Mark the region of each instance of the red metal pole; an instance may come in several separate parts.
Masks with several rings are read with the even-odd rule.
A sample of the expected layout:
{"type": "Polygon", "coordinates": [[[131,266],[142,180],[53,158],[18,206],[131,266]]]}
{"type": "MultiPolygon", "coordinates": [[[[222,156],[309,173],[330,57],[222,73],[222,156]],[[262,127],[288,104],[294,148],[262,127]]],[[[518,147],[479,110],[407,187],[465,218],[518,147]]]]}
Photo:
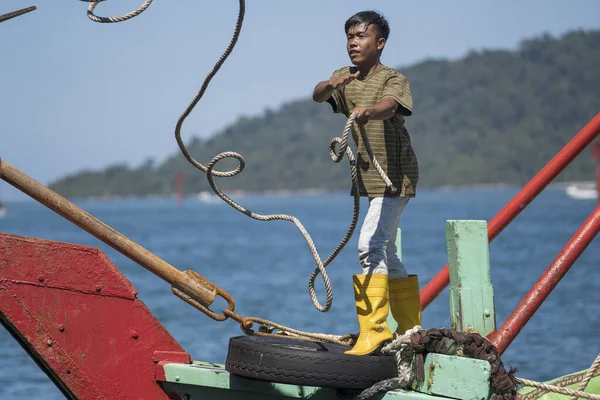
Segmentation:
{"type": "MultiPolygon", "coordinates": [[[[548,164],[540,170],[536,176],[527,184],[518,193],[488,224],[489,240],[492,241],[537,195],[580,153],[589,145],[600,132],[600,112],[562,149],[558,152],[548,164]]],[[[449,269],[447,264],[421,291],[421,308],[425,309],[445,288],[449,283],[449,269]]]]}
{"type": "Polygon", "coordinates": [[[184,184],[185,178],[183,173],[182,172],[178,172],[176,176],[176,180],[177,202],[179,206],[183,205],[184,197],[184,184]]]}
{"type": "Polygon", "coordinates": [[[600,203],[569,241],[540,278],[498,330],[490,335],[491,342],[497,347],[499,354],[502,354],[534,314],[582,253],[600,231],[600,203]]]}

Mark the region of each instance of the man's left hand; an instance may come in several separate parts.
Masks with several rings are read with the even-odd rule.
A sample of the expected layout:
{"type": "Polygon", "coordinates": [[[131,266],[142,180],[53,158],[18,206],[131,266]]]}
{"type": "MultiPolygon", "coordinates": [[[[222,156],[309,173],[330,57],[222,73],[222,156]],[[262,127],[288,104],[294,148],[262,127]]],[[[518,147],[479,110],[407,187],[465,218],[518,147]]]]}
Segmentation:
{"type": "Polygon", "coordinates": [[[368,121],[372,113],[370,107],[357,107],[352,111],[358,114],[357,115],[355,121],[355,122],[360,125],[365,125],[368,121]]]}

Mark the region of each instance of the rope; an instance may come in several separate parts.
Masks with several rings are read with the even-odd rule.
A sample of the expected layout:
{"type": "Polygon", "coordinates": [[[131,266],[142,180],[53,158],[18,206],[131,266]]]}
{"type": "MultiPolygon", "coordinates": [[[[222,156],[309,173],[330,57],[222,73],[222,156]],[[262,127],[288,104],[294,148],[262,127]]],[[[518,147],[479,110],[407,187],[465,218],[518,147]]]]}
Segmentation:
{"type": "MultiPolygon", "coordinates": [[[[383,180],[389,190],[393,194],[397,192],[397,188],[394,186],[389,178],[383,170],[373,154],[371,146],[370,146],[368,137],[365,130],[364,125],[359,125],[359,130],[369,157],[375,168],[378,173],[383,180]]],[[[351,119],[356,117],[356,114],[353,113],[350,117],[351,119]]]]}
{"type": "Polygon", "coordinates": [[[514,382],[525,386],[538,388],[547,391],[566,395],[571,396],[576,399],[579,398],[583,398],[591,400],[600,400],[600,395],[584,392],[580,390],[574,390],[557,386],[547,384],[533,381],[521,378],[511,377],[514,382]]]}
{"type": "MultiPolygon", "coordinates": [[[[599,354],[588,370],[582,381],[578,387],[577,390],[583,392],[593,377],[600,368],[600,354],[599,354]]],[[[577,400],[577,396],[573,396],[570,400],[577,400]]],[[[581,397],[583,396],[578,396],[581,397]]]]}
{"type": "Polygon", "coordinates": [[[290,328],[284,326],[265,319],[254,317],[246,317],[247,320],[261,324],[261,326],[258,331],[246,328],[242,323],[241,326],[245,334],[267,337],[281,337],[286,338],[329,343],[333,343],[346,346],[351,346],[355,343],[358,336],[357,334],[336,335],[330,334],[305,332],[290,328]],[[276,330],[281,331],[277,333],[272,333],[276,330]]]}
{"type": "Polygon", "coordinates": [[[342,392],[342,398],[349,400],[366,400],[380,393],[398,389],[409,389],[414,379],[419,383],[424,382],[424,358],[427,353],[433,353],[449,355],[465,356],[488,361],[491,367],[491,388],[493,392],[490,400],[507,400],[515,398],[517,394],[515,384],[538,388],[547,391],[572,396],[572,399],[582,398],[592,400],[600,400],[600,395],[589,393],[583,391],[600,367],[600,354],[588,370],[577,390],[570,389],[520,378],[514,376],[515,370],[505,371],[496,347],[476,332],[466,333],[448,329],[437,329],[421,330],[421,326],[416,326],[381,349],[381,353],[385,355],[395,354],[398,370],[398,377],[381,381],[356,395],[352,395],[342,392]]]}
{"type": "Polygon", "coordinates": [[[579,385],[576,390],[534,381],[512,376],[512,380],[516,383],[524,386],[537,388],[548,392],[552,392],[570,396],[570,400],[576,400],[579,398],[583,398],[593,400],[600,400],[600,395],[584,392],[585,389],[598,370],[600,369],[600,354],[599,354],[586,373],[582,381],[579,385]]]}
{"type": "Polygon", "coordinates": [[[421,330],[421,326],[417,326],[406,331],[405,334],[399,336],[380,350],[383,355],[395,355],[398,372],[397,377],[384,380],[377,383],[355,395],[342,393],[342,397],[346,400],[366,400],[378,394],[387,392],[393,390],[410,388],[413,379],[411,367],[413,358],[415,353],[411,341],[411,336],[421,330]]]}
{"type": "Polygon", "coordinates": [[[126,14],[120,16],[108,17],[102,17],[95,15],[93,11],[99,3],[106,0],[79,0],[81,1],[90,3],[88,7],[87,14],[89,19],[96,22],[101,23],[111,23],[122,22],[135,17],[139,15],[149,7],[153,0],[145,0],[141,6],[134,10],[126,14]]]}
{"type": "MultiPolygon", "coordinates": [[[[245,0],[240,0],[237,21],[231,41],[213,68],[205,78],[198,92],[178,119],[175,130],[176,141],[186,159],[195,167],[206,173],[209,184],[215,193],[225,202],[240,212],[254,219],[262,221],[283,220],[294,223],[305,239],[317,266],[309,278],[309,293],[312,303],[320,312],[327,312],[331,307],[333,299],[333,292],[330,281],[325,269],[346,245],[352,236],[358,220],[360,205],[356,163],[354,156],[348,145],[348,137],[356,118],[357,113],[352,113],[347,121],[341,138],[335,137],[330,143],[330,156],[334,162],[339,163],[345,154],[347,154],[350,166],[351,178],[354,195],[353,216],[349,227],[343,238],[326,260],[322,261],[313,240],[301,222],[295,217],[284,214],[259,214],[252,212],[233,200],[221,191],[214,181],[214,177],[232,177],[242,172],[245,166],[245,160],[238,152],[223,152],[218,154],[205,166],[193,158],[187,149],[181,137],[181,129],[184,122],[203,96],[210,82],[232,52],[238,40],[243,23],[245,12],[245,0]],[[232,158],[238,160],[239,164],[237,168],[229,171],[218,171],[213,168],[221,159],[232,158]],[[314,287],[316,278],[320,274],[323,280],[326,292],[326,301],[324,306],[319,301],[314,287]],[[340,145],[338,151],[335,150],[336,143],[340,145]]],[[[97,22],[121,22],[139,15],[149,6],[152,0],[147,0],[137,9],[127,14],[117,17],[98,17],[93,14],[93,10],[99,2],[104,1],[80,0],[89,2],[88,14],[89,18],[97,22]]],[[[364,126],[359,124],[359,130],[370,158],[375,168],[384,181],[391,192],[395,193],[396,189],[377,161],[372,152],[364,126]]],[[[311,333],[301,333],[306,337],[311,337],[311,333]]],[[[291,328],[285,328],[286,331],[291,332],[291,328]]]]}
{"type": "Polygon", "coordinates": [[[398,371],[398,377],[384,380],[353,396],[345,395],[347,400],[366,400],[377,394],[396,389],[409,389],[414,381],[421,383],[425,380],[424,358],[427,353],[433,353],[449,355],[464,356],[489,361],[491,369],[491,385],[492,393],[491,400],[513,400],[516,395],[516,388],[511,376],[504,368],[497,350],[489,341],[475,332],[467,333],[449,329],[433,329],[422,330],[420,326],[416,326],[381,349],[383,355],[395,354],[398,371]]]}
{"type": "MultiPolygon", "coordinates": [[[[221,191],[214,181],[214,177],[232,177],[242,172],[245,166],[244,158],[237,152],[222,152],[217,155],[205,166],[193,158],[187,149],[181,138],[181,129],[184,122],[203,96],[210,82],[229,56],[238,40],[244,18],[245,6],[244,0],[240,0],[238,16],[233,36],[227,48],[204,80],[199,91],[179,118],[175,130],[175,136],[178,144],[185,158],[194,166],[205,173],[212,189],[221,199],[238,211],[254,219],[262,221],[282,220],[294,223],[305,239],[317,266],[309,278],[309,295],[314,306],[321,312],[325,312],[330,309],[333,299],[333,292],[325,268],[339,253],[350,239],[355,229],[359,217],[360,200],[358,189],[356,162],[353,154],[348,145],[348,136],[356,117],[356,113],[352,114],[347,121],[341,138],[335,137],[330,144],[330,156],[334,162],[339,163],[345,152],[349,160],[354,197],[354,211],[350,225],[343,239],[325,261],[322,261],[313,240],[300,221],[295,217],[284,214],[271,214],[267,215],[254,213],[233,200],[221,191]],[[235,158],[239,163],[238,168],[228,171],[218,171],[213,169],[220,159],[235,158]],[[323,280],[326,292],[326,304],[322,306],[317,297],[314,287],[314,283],[319,273],[323,280]],[[340,145],[339,150],[335,151],[336,143],[340,145]]],[[[377,161],[373,157],[369,147],[369,152],[377,170],[394,193],[395,189],[377,161]]],[[[364,127],[360,126],[360,132],[368,147],[368,141],[364,127]]],[[[312,334],[302,333],[308,337],[312,334]]],[[[293,331],[287,327],[286,331],[293,331]]]]}

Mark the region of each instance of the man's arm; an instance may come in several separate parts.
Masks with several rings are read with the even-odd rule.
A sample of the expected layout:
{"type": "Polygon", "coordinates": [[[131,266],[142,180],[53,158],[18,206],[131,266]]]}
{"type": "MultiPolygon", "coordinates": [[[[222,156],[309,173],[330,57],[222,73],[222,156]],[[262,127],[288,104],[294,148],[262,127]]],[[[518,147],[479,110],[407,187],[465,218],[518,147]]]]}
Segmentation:
{"type": "Polygon", "coordinates": [[[321,103],[327,100],[332,94],[335,89],[331,83],[329,79],[318,83],[314,89],[313,94],[313,100],[316,102],[321,103]]]}
{"type": "Polygon", "coordinates": [[[355,72],[357,73],[338,76],[325,81],[319,82],[316,86],[313,92],[313,101],[321,103],[327,101],[332,94],[334,90],[344,86],[351,82],[353,80],[359,77],[360,72],[355,72]]]}
{"type": "Polygon", "coordinates": [[[370,119],[377,120],[385,120],[389,119],[393,117],[397,111],[399,106],[398,102],[394,99],[390,97],[386,97],[376,104],[371,106],[361,107],[356,107],[353,111],[358,113],[356,118],[356,122],[360,124],[366,124],[370,119]]]}

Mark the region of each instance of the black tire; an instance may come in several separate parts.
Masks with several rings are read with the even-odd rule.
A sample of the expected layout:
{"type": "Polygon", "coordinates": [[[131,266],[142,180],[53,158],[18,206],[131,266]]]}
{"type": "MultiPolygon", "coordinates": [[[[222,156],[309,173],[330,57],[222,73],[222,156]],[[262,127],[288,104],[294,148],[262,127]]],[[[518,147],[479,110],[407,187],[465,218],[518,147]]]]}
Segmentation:
{"type": "Polygon", "coordinates": [[[397,376],[397,367],[393,356],[375,356],[371,355],[359,356],[343,354],[351,347],[333,344],[281,338],[252,336],[238,336],[230,339],[225,369],[231,374],[264,381],[311,386],[360,389],[368,388],[379,381],[397,376]]]}

